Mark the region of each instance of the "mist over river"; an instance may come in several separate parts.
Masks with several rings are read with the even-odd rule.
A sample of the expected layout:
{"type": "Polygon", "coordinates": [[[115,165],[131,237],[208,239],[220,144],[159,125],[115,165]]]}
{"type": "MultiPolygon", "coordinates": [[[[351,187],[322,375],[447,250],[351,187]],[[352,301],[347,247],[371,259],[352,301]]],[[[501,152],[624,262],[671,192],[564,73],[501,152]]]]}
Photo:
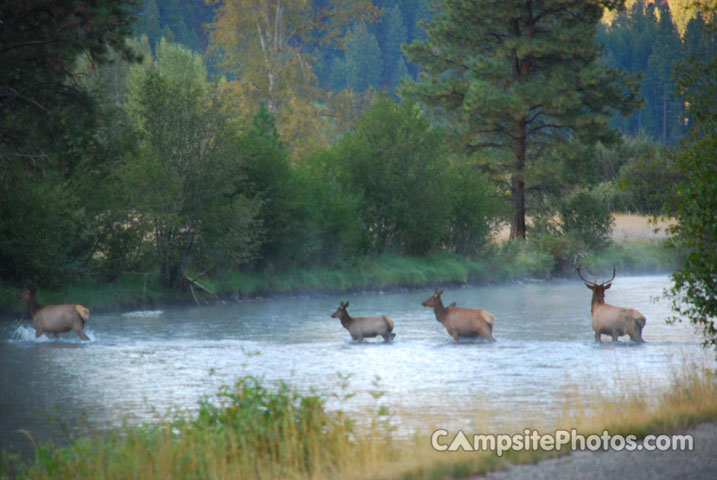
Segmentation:
{"type": "Polygon", "coordinates": [[[35,440],[64,439],[55,417],[73,433],[88,433],[121,425],[124,420],[132,424],[151,421],[172,409],[193,410],[202,396],[214,394],[220,385],[233,383],[236,378],[252,374],[272,386],[282,379],[305,393],[313,389],[329,397],[328,408],[345,410],[357,418],[381,405],[389,407],[398,436],[426,430],[436,423],[449,428],[472,428],[489,419],[492,426],[539,422],[559,415],[569,392],[588,405],[597,391],[607,396],[631,389],[657,389],[667,387],[676,373],[690,363],[714,365],[714,356],[700,347],[701,338],[690,324],[665,325],[665,319],[671,315],[670,302],[660,296],[671,283],[666,275],[618,277],[606,295],[607,303],[635,308],[647,316],[643,345],[631,344],[626,336],[617,345],[604,336],[602,344],[595,343],[590,318],[590,292],[581,282],[567,281],[444,288],[444,304],[457,301],[459,306],[484,308],[495,314],[494,343],[466,340],[456,343],[436,320],[432,310],[420,304],[434,289],[392,293],[368,292],[337,296],[262,299],[202,307],[94,315],[85,328],[90,341],[84,343],[70,331],[60,339],[36,338],[29,317],[0,323],[0,448],[9,446],[26,453],[30,448],[29,432],[35,440]],[[385,314],[395,321],[396,340],[385,344],[380,337],[355,344],[337,319],[330,318],[340,300],[349,300],[351,316],[385,314]],[[345,393],[356,394],[342,401],[345,393]]]}

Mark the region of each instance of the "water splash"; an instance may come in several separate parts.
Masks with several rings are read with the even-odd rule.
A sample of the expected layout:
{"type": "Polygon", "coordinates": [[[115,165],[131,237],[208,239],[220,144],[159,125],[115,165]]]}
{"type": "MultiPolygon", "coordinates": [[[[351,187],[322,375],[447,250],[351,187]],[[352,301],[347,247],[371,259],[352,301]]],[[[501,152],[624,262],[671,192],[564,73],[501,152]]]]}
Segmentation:
{"type": "MultiPolygon", "coordinates": [[[[69,332],[60,334],[60,337],[56,339],[52,334],[43,333],[40,337],[36,337],[34,327],[26,325],[19,325],[10,333],[10,342],[21,342],[44,343],[52,342],[73,343],[85,343],[73,332],[69,332]]],[[[96,341],[97,337],[86,324],[84,331],[90,341],[96,341]]]]}
{"type": "Polygon", "coordinates": [[[122,313],[122,317],[137,318],[145,318],[156,317],[160,316],[164,313],[163,310],[143,310],[139,311],[128,312],[123,314],[122,313]]]}

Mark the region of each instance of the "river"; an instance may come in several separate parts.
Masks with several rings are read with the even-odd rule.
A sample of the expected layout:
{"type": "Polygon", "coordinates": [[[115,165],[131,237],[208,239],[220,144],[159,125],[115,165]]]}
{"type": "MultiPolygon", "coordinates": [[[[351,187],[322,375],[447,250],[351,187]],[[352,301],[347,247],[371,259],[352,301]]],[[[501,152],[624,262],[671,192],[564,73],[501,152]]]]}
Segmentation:
{"type": "Polygon", "coordinates": [[[647,317],[643,345],[632,344],[626,336],[619,343],[594,341],[590,318],[590,291],[579,281],[565,281],[445,288],[444,304],[457,301],[459,306],[484,308],[495,314],[494,343],[466,340],[456,344],[421,301],[431,295],[432,289],[385,293],[371,292],[311,297],[259,299],[201,307],[93,315],[85,329],[91,341],[83,342],[71,332],[56,340],[43,336],[36,340],[29,318],[0,322],[0,448],[9,446],[26,454],[30,449],[29,433],[35,440],[64,440],[60,422],[73,434],[89,433],[122,425],[153,421],[171,409],[192,410],[200,398],[246,374],[258,377],[271,386],[282,380],[302,391],[315,390],[330,397],[327,407],[347,411],[358,419],[382,405],[388,407],[398,434],[408,435],[435,425],[466,428],[489,416],[492,425],[542,421],[558,415],[570,391],[588,406],[595,395],[616,395],[628,389],[657,389],[668,386],[676,373],[690,362],[713,365],[713,357],[701,350],[699,335],[690,324],[667,325],[664,320],[671,315],[670,302],[661,295],[670,282],[666,275],[618,277],[606,295],[608,303],[636,308],[647,317]],[[350,315],[386,314],[394,320],[396,339],[388,344],[379,337],[355,344],[338,320],[330,317],[341,300],[350,300],[350,315]]]}

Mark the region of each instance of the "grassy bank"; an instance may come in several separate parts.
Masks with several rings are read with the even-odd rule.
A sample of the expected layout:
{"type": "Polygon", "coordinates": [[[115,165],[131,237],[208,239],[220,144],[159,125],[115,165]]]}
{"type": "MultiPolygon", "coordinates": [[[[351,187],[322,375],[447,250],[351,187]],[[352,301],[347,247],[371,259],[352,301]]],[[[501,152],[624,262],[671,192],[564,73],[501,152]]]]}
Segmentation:
{"type": "MultiPolygon", "coordinates": [[[[357,479],[374,478],[397,479],[434,479],[455,478],[501,468],[509,463],[534,462],[545,456],[565,454],[569,451],[507,451],[501,458],[492,452],[436,452],[429,445],[430,428],[409,440],[397,438],[380,410],[357,422],[343,413],[327,411],[323,396],[299,394],[284,384],[268,390],[253,378],[243,378],[231,387],[222,387],[216,397],[204,399],[195,415],[176,413],[155,423],[121,429],[91,437],[75,438],[69,447],[37,446],[34,461],[25,465],[7,453],[3,454],[1,476],[38,479],[154,479],[159,478],[188,479],[272,479],[276,478],[309,479],[357,479]]],[[[501,431],[480,433],[520,433],[528,427],[547,431],[576,428],[581,435],[600,434],[606,429],[612,434],[644,436],[687,428],[700,422],[717,419],[717,379],[710,369],[691,367],[677,375],[668,390],[625,394],[619,398],[599,398],[587,405],[566,393],[563,418],[553,425],[506,425],[501,431]]]]}
{"type": "MultiPolygon", "coordinates": [[[[444,252],[428,257],[403,257],[387,255],[359,258],[335,268],[316,267],[282,272],[257,271],[253,272],[224,272],[198,281],[221,297],[228,298],[289,294],[326,293],[340,293],[358,290],[376,290],[406,287],[411,288],[450,284],[478,284],[515,281],[525,279],[548,279],[572,273],[569,265],[557,265],[554,257],[533,245],[506,244],[501,246],[491,246],[484,256],[479,258],[468,258],[444,252]]],[[[160,286],[156,274],[127,274],[115,282],[106,284],[84,283],[69,286],[59,291],[40,291],[40,303],[56,303],[79,302],[97,311],[155,307],[170,304],[194,302],[191,292],[169,290],[160,286]]],[[[614,263],[620,275],[630,274],[666,272],[673,270],[679,262],[678,254],[657,242],[633,242],[613,245],[601,253],[587,256],[584,261],[588,268],[606,271],[614,263]]],[[[0,286],[0,312],[6,315],[22,315],[26,307],[16,298],[17,288],[10,286],[0,286]]]]}

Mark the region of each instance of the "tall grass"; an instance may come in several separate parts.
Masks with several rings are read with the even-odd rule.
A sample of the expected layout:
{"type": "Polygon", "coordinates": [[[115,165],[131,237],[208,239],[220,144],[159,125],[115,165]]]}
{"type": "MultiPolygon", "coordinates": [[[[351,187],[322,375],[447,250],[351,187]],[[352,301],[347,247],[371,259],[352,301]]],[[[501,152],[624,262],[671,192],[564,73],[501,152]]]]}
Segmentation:
{"type": "MultiPolygon", "coordinates": [[[[12,472],[20,478],[45,479],[326,479],[340,478],[431,479],[455,478],[501,468],[508,463],[533,462],[547,455],[565,454],[570,452],[508,451],[500,458],[491,452],[436,452],[429,447],[429,430],[409,439],[396,438],[379,411],[366,413],[365,418],[353,419],[342,413],[327,411],[322,395],[301,395],[284,384],[270,390],[252,378],[243,378],[231,387],[222,387],[215,397],[202,400],[197,414],[177,414],[156,423],[137,427],[126,427],[92,438],[79,438],[67,447],[37,446],[34,461],[25,465],[6,455],[5,473],[12,472]]],[[[594,401],[588,403],[566,392],[563,417],[551,425],[522,425],[502,426],[500,433],[517,433],[528,427],[549,429],[577,429],[582,435],[599,434],[606,429],[612,434],[633,434],[639,437],[686,428],[702,421],[717,419],[717,378],[712,370],[690,366],[675,376],[671,389],[661,392],[632,390],[616,397],[603,397],[598,391],[594,401]]]]}

